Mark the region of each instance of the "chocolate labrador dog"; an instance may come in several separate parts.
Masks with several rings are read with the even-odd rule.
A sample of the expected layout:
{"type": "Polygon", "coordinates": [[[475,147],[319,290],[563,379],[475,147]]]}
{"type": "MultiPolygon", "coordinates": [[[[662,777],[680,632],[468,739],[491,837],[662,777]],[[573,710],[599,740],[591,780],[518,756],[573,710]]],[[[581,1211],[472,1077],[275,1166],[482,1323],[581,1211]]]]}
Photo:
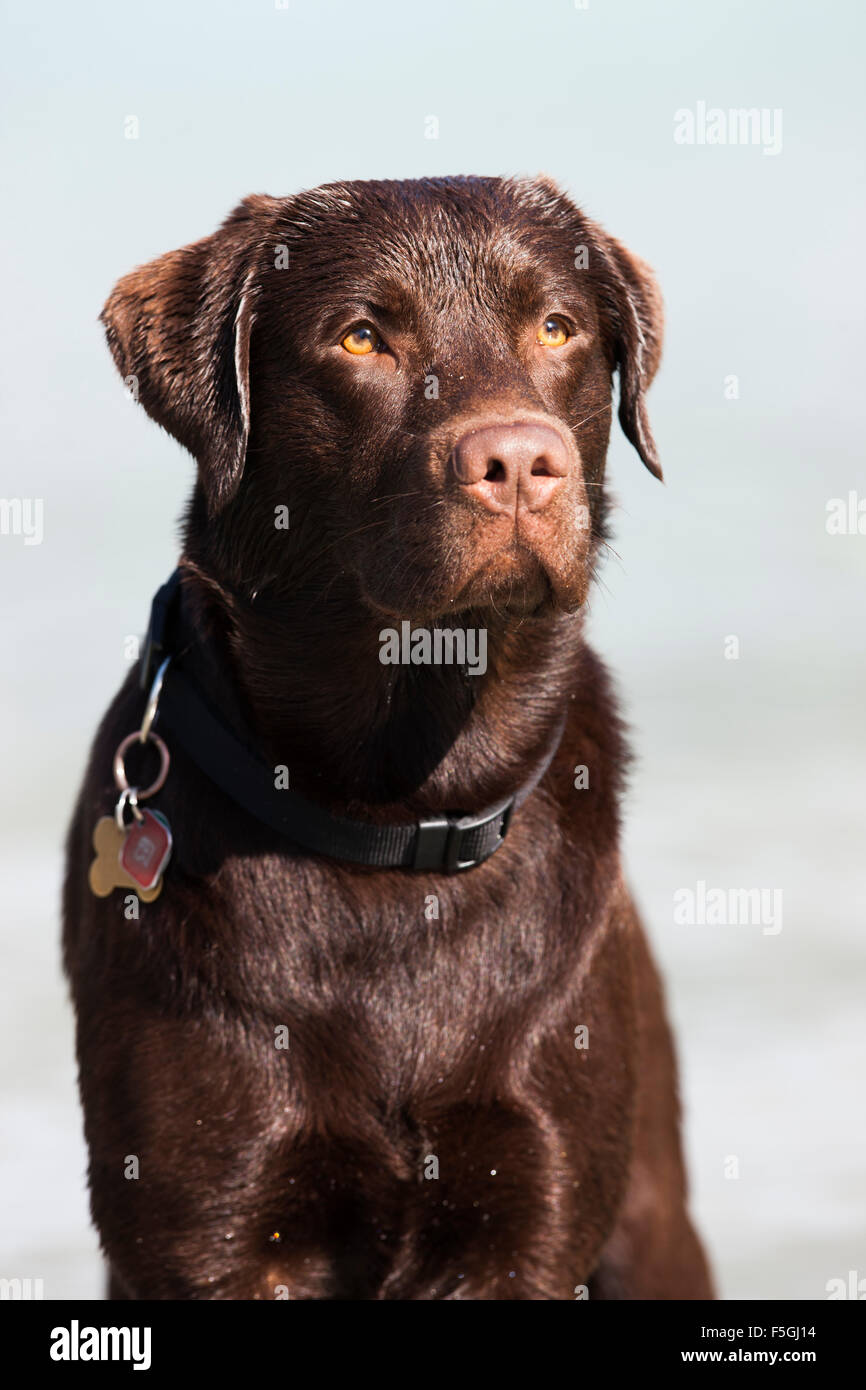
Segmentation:
{"type": "Polygon", "coordinates": [[[619,421],[646,467],[661,477],[644,401],[661,353],[661,301],[650,271],[546,179],[447,178],[334,184],[289,198],[247,197],[216,233],[122,278],[101,315],[117,368],[147,413],[192,452],[198,466],[178,571],[155,605],[148,652],[113,701],[98,732],[68,838],[64,959],[74,997],[93,1215],[111,1271],[111,1296],[141,1299],[691,1299],[712,1297],[705,1260],[687,1215],[673,1053],[658,979],[619,865],[619,804],[628,750],[607,675],[583,637],[585,603],[606,532],[604,477],[613,374],[619,373],[619,421]]]}

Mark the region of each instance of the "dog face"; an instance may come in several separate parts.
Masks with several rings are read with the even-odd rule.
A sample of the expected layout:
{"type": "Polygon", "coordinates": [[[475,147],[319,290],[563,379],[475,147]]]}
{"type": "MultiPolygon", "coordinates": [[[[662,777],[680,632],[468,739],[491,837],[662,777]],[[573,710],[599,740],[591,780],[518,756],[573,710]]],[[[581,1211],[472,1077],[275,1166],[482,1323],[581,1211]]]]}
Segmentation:
{"type": "Polygon", "coordinates": [[[546,180],[441,179],[335,184],[287,199],[248,198],[213,236],[138,270],[119,283],[102,313],[115,360],[149,414],[190,449],[200,466],[191,524],[219,578],[275,593],[348,580],[360,603],[377,614],[427,620],[476,609],[522,618],[583,603],[604,518],[602,483],[610,423],[612,375],[619,370],[621,426],[648,467],[661,476],[643,402],[661,351],[661,308],[651,274],[546,180]],[[275,516],[288,507],[289,530],[275,526],[275,516]]]}

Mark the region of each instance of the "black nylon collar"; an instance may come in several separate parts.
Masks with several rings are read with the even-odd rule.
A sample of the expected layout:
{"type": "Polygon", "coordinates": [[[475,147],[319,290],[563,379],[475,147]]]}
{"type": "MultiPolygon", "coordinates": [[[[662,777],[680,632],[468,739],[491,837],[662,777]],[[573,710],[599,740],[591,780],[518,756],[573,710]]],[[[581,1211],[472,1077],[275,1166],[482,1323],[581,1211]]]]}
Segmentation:
{"type": "MultiPolygon", "coordinates": [[[[534,791],[556,756],[566,721],[563,715],[543,761],[514,795],[475,815],[446,814],[409,823],[381,825],[339,817],[294,792],[274,786],[274,771],[223,722],[182,669],[173,663],[168,668],[159,698],[156,721],[218,787],[250,814],[297,845],[332,858],[372,866],[453,873],[481,865],[504,841],[513,813],[534,791]]],[[[141,669],[141,688],[147,692],[158,666],[172,653],[172,619],[179,598],[181,570],[176,570],[154,597],[141,669]]]]}

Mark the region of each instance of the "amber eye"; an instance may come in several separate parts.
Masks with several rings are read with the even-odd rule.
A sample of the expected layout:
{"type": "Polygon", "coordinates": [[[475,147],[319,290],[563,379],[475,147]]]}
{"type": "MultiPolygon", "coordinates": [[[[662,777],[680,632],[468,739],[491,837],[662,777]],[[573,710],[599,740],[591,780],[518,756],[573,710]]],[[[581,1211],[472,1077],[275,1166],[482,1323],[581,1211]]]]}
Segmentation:
{"type": "Polygon", "coordinates": [[[563,320],[556,316],[549,316],[538,329],[537,342],[545,347],[556,348],[563,346],[568,340],[571,335],[567,326],[563,320]]]}
{"type": "Polygon", "coordinates": [[[368,325],[362,325],[349,332],[341,341],[341,346],[352,355],[366,355],[376,351],[382,346],[382,341],[375,329],[368,325]]]}

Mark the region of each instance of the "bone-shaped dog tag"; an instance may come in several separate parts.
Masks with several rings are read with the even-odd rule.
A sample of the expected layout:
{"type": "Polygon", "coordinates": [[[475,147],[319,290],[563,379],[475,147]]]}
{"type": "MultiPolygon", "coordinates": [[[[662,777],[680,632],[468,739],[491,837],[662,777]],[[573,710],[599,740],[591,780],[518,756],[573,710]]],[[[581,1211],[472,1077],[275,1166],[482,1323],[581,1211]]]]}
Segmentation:
{"type": "Polygon", "coordinates": [[[92,841],[96,856],[89,869],[89,886],[96,897],[106,897],[117,887],[132,889],[144,903],[155,901],[162,888],[161,869],[154,885],[147,889],[143,888],[141,882],[128,873],[121,863],[121,858],[129,832],[118,828],[114,816],[105,816],[98,821],[93,833],[92,841]]]}

